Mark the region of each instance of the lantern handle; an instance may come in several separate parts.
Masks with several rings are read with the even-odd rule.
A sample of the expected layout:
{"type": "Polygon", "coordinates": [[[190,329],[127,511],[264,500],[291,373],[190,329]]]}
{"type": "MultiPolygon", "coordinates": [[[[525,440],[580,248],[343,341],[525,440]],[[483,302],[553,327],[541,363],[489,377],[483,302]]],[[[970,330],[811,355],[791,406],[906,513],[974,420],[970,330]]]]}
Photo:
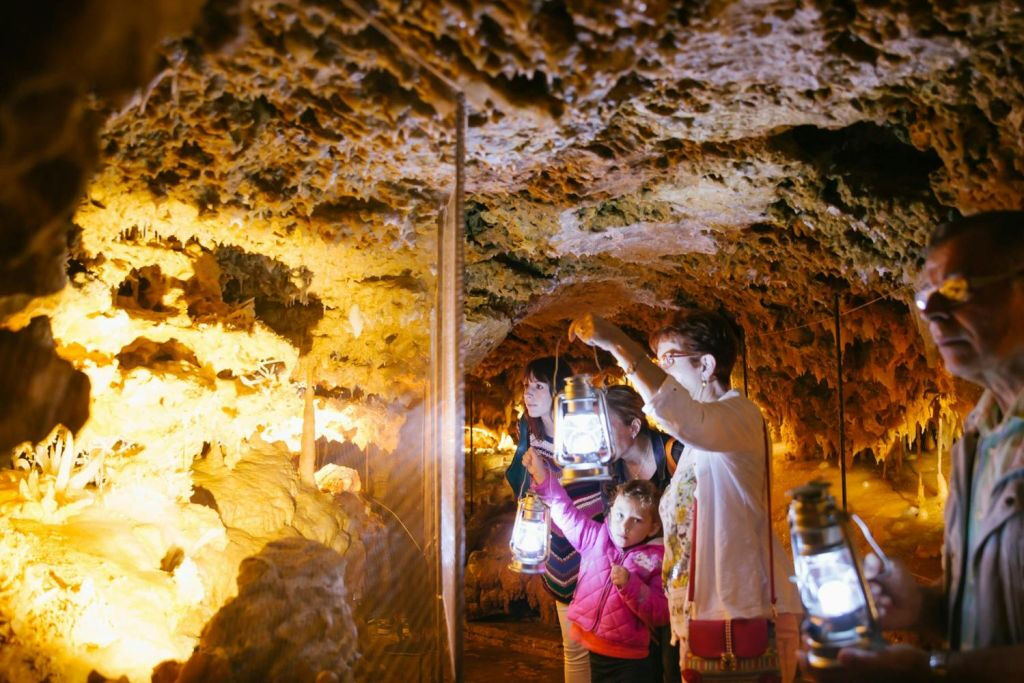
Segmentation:
{"type": "Polygon", "coordinates": [[[854,521],[871,547],[882,563],[882,573],[888,572],[894,564],[878,544],[871,533],[867,525],[856,513],[848,515],[854,521]]]}

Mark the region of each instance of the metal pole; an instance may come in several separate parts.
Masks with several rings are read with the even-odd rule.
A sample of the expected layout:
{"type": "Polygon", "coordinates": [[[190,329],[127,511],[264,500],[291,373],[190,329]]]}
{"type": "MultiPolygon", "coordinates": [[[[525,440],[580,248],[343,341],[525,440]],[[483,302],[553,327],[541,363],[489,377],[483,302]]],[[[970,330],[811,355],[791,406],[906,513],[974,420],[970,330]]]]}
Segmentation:
{"type": "Polygon", "coordinates": [[[847,508],[847,485],[845,451],[845,428],[844,405],[843,376],[842,343],[840,326],[839,295],[837,292],[834,299],[834,315],[837,374],[837,394],[839,429],[839,452],[841,475],[842,503],[844,512],[847,508]]]}
{"type": "Polygon", "coordinates": [[[742,345],[742,362],[743,384],[744,397],[749,395],[748,386],[748,365],[747,344],[747,340],[745,330],[743,330],[742,345]]]}

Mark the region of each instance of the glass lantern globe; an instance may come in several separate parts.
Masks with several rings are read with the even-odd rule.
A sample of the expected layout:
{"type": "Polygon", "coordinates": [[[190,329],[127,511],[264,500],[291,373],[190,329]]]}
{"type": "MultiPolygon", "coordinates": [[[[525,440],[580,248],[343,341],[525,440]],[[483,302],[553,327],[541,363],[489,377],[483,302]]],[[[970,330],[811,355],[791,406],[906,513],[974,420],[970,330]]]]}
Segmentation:
{"type": "Polygon", "coordinates": [[[536,494],[528,493],[518,503],[516,517],[510,542],[510,548],[512,552],[512,560],[508,566],[511,570],[521,573],[536,574],[545,572],[544,565],[550,551],[550,510],[536,494]]]}
{"type": "Polygon", "coordinates": [[[555,437],[554,450],[554,459],[561,469],[561,483],[566,484],[578,481],[607,480],[612,478],[608,466],[614,457],[614,453],[605,394],[591,385],[589,374],[571,376],[566,380],[564,390],[556,399],[554,422],[555,437]]]}
{"type": "Polygon", "coordinates": [[[797,584],[806,614],[803,629],[809,664],[816,668],[830,668],[838,665],[837,654],[844,647],[871,648],[881,643],[876,611],[870,590],[851,542],[845,513],[838,509],[833,498],[827,491],[829,485],[824,482],[813,482],[789,492],[793,499],[788,510],[797,584]]]}

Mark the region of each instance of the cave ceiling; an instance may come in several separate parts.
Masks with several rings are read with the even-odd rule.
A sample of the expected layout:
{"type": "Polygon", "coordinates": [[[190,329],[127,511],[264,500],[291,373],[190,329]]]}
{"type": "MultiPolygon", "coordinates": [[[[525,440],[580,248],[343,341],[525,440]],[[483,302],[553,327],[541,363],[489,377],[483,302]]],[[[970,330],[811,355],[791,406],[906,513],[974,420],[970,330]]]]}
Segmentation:
{"type": "MultiPolygon", "coordinates": [[[[1024,17],[1017,3],[732,1],[662,2],[475,0],[462,2],[249,0],[245,3],[207,2],[219,22],[163,44],[153,76],[131,99],[90,101],[104,122],[97,145],[100,163],[72,220],[70,287],[35,300],[7,322],[15,328],[42,314],[51,316],[61,356],[101,366],[115,356],[186,377],[191,392],[299,377],[300,357],[315,361],[320,394],[409,404],[425,375],[437,216],[454,184],[455,85],[468,103],[466,235],[466,357],[471,387],[505,397],[523,360],[555,349],[573,315],[588,309],[613,318],[641,339],[679,307],[696,304],[726,311],[747,331],[751,391],[793,444],[829,453],[835,363],[831,324],[801,325],[829,318],[837,294],[847,315],[843,324],[854,448],[880,448],[928,419],[938,394],[956,404],[956,387],[935,363],[908,308],[910,288],[930,226],[952,214],[1021,207],[1024,190],[1024,17]],[[83,307],[107,322],[101,327],[59,312],[83,307]],[[126,317],[152,324],[141,342],[124,324],[126,317]],[[225,331],[226,349],[203,339],[209,325],[225,331]]],[[[299,396],[289,388],[280,404],[299,414],[299,396]]],[[[574,346],[569,355],[585,368],[595,357],[574,346]]]]}

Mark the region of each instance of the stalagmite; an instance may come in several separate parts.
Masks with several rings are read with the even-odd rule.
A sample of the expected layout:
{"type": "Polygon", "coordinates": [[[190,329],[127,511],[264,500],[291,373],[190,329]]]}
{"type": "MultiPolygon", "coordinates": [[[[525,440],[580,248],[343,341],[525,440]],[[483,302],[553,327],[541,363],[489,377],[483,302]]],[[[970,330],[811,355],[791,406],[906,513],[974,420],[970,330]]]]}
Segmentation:
{"type": "Polygon", "coordinates": [[[948,496],[948,486],[942,470],[943,451],[945,446],[943,430],[944,418],[940,415],[937,421],[937,429],[936,446],[937,456],[936,485],[938,498],[943,504],[948,496]]]}
{"type": "Polygon", "coordinates": [[[67,487],[71,474],[72,466],[75,460],[74,441],[73,434],[69,431],[64,430],[64,439],[58,438],[54,445],[54,452],[53,457],[57,458],[59,465],[57,474],[55,487],[58,492],[63,492],[67,487]]]}
{"type": "Polygon", "coordinates": [[[299,467],[300,477],[303,482],[310,486],[315,486],[314,474],[316,457],[316,437],[314,397],[314,365],[311,359],[306,368],[306,384],[304,394],[304,406],[299,467]]]}

